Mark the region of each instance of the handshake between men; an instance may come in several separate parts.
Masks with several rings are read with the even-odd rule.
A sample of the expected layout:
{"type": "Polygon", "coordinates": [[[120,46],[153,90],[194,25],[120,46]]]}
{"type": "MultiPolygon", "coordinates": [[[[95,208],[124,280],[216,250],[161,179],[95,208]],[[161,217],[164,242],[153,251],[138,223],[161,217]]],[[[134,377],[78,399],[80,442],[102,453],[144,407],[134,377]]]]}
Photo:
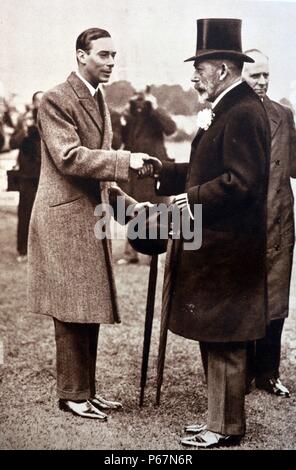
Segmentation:
{"type": "MultiPolygon", "coordinates": [[[[130,168],[138,173],[139,178],[151,177],[158,178],[162,170],[162,162],[158,159],[147,154],[143,153],[131,153],[130,168]]],[[[182,210],[188,207],[188,198],[187,193],[183,193],[178,195],[174,197],[173,203],[177,205],[180,210],[182,210]]],[[[143,206],[150,203],[146,202],[139,205],[143,206]]],[[[193,214],[189,211],[191,219],[193,219],[193,214]]],[[[139,203],[137,206],[138,210],[139,203]]]]}
{"type": "MultiPolygon", "coordinates": [[[[157,158],[144,153],[132,153],[130,161],[130,168],[137,172],[139,178],[151,177],[158,178],[162,170],[162,162],[157,158]]],[[[188,197],[187,193],[177,194],[173,200],[173,204],[176,204],[181,211],[189,207],[188,202],[188,197]]],[[[153,205],[147,201],[143,203],[136,203],[135,209],[139,210],[139,208],[145,207],[151,205],[153,205]]],[[[189,213],[191,218],[194,218],[189,208],[189,213]]]]}
{"type": "Polygon", "coordinates": [[[145,153],[132,153],[130,159],[130,168],[136,172],[140,178],[148,177],[152,177],[157,178],[160,174],[162,168],[162,164],[160,160],[154,157],[152,157],[145,153]]]}
{"type": "MultiPolygon", "coordinates": [[[[157,178],[160,174],[162,168],[162,164],[160,160],[145,153],[131,153],[130,160],[130,167],[133,171],[137,172],[139,178],[150,177],[157,178]]],[[[144,207],[154,206],[148,201],[140,203],[136,203],[134,207],[134,214],[141,211],[144,207]]]]}

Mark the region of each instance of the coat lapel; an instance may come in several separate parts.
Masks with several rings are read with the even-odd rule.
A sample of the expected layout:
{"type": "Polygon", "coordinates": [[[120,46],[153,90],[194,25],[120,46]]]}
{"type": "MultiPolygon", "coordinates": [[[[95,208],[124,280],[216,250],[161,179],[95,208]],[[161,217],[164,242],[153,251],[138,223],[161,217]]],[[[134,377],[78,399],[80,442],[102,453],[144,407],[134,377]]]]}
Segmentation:
{"type": "Polygon", "coordinates": [[[195,149],[197,146],[201,138],[205,132],[205,130],[201,128],[198,129],[193,141],[192,142],[191,147],[195,149]]]}
{"type": "Polygon", "coordinates": [[[74,90],[78,97],[81,104],[98,128],[101,133],[103,133],[103,120],[101,115],[99,109],[98,105],[95,100],[91,95],[89,90],[85,85],[73,71],[67,79],[68,82],[74,90]]]}
{"type": "Polygon", "coordinates": [[[271,131],[271,138],[273,139],[281,123],[281,117],[271,101],[268,97],[266,97],[263,102],[265,108],[267,113],[270,125],[271,131]]]}
{"type": "Polygon", "coordinates": [[[105,149],[110,149],[112,145],[112,138],[113,136],[112,131],[112,127],[110,115],[106,102],[102,93],[100,91],[100,100],[102,112],[103,122],[102,121],[103,127],[102,125],[103,131],[103,139],[102,148],[105,149]]]}

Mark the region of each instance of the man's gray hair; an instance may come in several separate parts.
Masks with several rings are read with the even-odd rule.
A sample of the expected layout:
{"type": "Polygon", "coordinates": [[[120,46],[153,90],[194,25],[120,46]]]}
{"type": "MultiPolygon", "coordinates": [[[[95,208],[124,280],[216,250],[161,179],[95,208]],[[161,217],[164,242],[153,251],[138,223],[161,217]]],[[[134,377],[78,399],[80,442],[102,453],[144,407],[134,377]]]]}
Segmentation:
{"type": "Polygon", "coordinates": [[[239,60],[231,59],[216,59],[210,61],[215,64],[215,66],[219,67],[224,63],[226,64],[232,75],[237,75],[241,73],[243,66],[243,62],[239,60]]]}

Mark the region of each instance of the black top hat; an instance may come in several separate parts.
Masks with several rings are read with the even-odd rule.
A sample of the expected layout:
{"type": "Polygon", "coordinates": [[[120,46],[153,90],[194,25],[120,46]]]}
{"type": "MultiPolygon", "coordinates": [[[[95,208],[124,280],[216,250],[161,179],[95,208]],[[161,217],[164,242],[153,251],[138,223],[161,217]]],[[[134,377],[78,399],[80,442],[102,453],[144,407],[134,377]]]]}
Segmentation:
{"type": "Polygon", "coordinates": [[[136,225],[137,234],[136,238],[133,233],[135,227],[130,225],[133,221],[129,222],[127,233],[128,240],[133,249],[140,253],[148,255],[154,255],[164,253],[167,249],[168,235],[170,223],[169,215],[163,222],[161,219],[161,214],[158,210],[149,214],[149,209],[145,212],[142,226],[136,225]],[[150,233],[154,233],[155,237],[150,237],[150,233]],[[164,238],[162,238],[162,234],[166,234],[164,238]]]}
{"type": "Polygon", "coordinates": [[[212,18],[208,19],[201,19],[197,20],[197,42],[196,55],[184,61],[196,61],[200,59],[226,58],[240,60],[243,62],[255,62],[252,58],[242,53],[241,34],[241,19],[227,19],[212,18]]]}

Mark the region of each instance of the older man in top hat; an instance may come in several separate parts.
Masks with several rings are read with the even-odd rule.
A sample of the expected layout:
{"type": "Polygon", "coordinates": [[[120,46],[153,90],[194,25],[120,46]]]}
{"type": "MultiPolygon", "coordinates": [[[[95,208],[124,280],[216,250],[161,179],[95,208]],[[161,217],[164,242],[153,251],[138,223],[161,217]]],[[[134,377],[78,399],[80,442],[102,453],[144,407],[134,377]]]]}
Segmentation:
{"type": "Polygon", "coordinates": [[[279,372],[281,349],[281,337],[285,319],[288,315],[290,282],[293,256],[294,240],[293,194],[291,186],[290,177],[296,177],[296,134],[292,110],[268,98],[267,93],[269,81],[269,58],[257,49],[253,49],[246,52],[255,62],[244,65],[243,78],[253,89],[257,93],[266,109],[270,124],[272,140],[268,200],[267,260],[268,284],[268,300],[269,314],[271,322],[267,329],[266,336],[255,343],[251,343],[250,352],[250,379],[254,374],[256,386],[278,396],[289,397],[289,391],[283,384],[279,378],[279,372]]]}
{"type": "Polygon", "coordinates": [[[270,150],[270,132],[266,113],[260,99],[246,83],[242,83],[241,74],[243,63],[254,61],[241,52],[241,21],[234,19],[203,19],[197,21],[198,30],[196,54],[188,60],[194,63],[193,83],[201,101],[211,103],[211,110],[199,117],[200,127],[193,141],[189,164],[163,163],[162,168],[158,167],[153,170],[159,174],[159,193],[165,195],[176,195],[175,202],[182,211],[189,207],[193,216],[195,204],[202,204],[203,216],[203,246],[197,251],[186,250],[182,241],[170,242],[168,254],[170,258],[164,284],[171,294],[163,296],[170,301],[163,303],[163,318],[169,315],[169,330],[184,337],[200,341],[206,368],[208,392],[208,419],[206,425],[189,427],[187,431],[195,431],[194,435],[182,439],[182,444],[204,448],[231,444],[240,440],[245,432],[244,404],[246,372],[246,342],[264,337],[267,319],[266,298],[266,207],[270,150]]]}

